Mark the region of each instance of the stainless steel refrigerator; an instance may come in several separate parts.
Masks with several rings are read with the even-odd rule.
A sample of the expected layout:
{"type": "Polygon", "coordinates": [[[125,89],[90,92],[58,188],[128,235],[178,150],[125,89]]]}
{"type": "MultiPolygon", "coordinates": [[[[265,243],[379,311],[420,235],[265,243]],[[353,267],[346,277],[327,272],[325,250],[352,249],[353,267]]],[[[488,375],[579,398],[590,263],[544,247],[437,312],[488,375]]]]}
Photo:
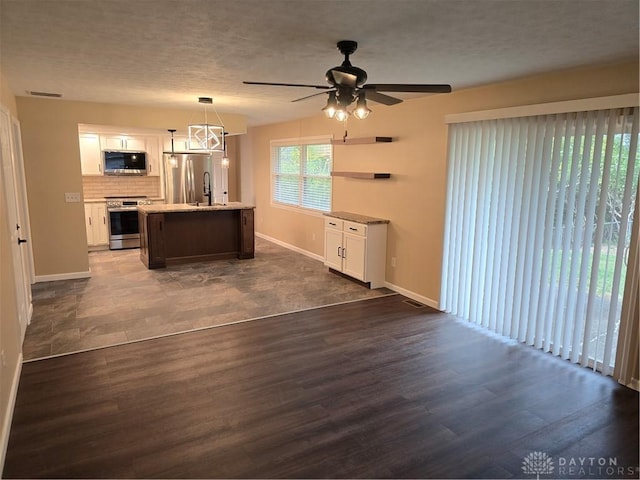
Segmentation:
{"type": "Polygon", "coordinates": [[[182,203],[193,204],[197,203],[204,204],[208,203],[207,191],[211,193],[211,203],[228,204],[228,169],[222,166],[222,153],[215,152],[211,154],[187,153],[177,153],[173,155],[167,153],[163,155],[165,178],[165,202],[169,204],[178,204],[182,203]]]}

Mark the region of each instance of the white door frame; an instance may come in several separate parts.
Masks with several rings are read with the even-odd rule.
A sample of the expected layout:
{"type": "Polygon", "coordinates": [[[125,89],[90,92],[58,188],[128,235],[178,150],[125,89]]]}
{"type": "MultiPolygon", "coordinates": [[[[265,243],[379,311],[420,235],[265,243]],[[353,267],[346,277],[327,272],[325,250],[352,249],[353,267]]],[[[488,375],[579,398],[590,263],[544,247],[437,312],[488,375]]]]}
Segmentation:
{"type": "Polygon", "coordinates": [[[33,265],[30,249],[25,247],[30,244],[30,232],[28,218],[28,207],[26,203],[26,190],[24,182],[24,175],[19,124],[17,130],[15,125],[16,121],[5,107],[0,107],[0,155],[2,183],[7,207],[7,220],[11,238],[11,249],[18,311],[19,333],[19,343],[22,344],[27,326],[30,322],[33,310],[31,296],[31,289],[33,265]],[[27,243],[20,242],[27,239],[27,243]]]}

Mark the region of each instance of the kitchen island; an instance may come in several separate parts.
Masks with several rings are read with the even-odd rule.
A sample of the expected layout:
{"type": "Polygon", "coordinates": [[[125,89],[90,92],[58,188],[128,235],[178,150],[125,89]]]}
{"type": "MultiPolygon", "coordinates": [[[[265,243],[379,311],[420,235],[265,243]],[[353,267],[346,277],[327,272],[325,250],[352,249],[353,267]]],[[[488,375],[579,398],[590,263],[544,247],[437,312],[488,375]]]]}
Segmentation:
{"type": "Polygon", "coordinates": [[[210,206],[205,205],[171,204],[147,205],[138,207],[140,238],[140,259],[148,269],[161,268],[172,265],[202,261],[233,258],[245,259],[254,258],[254,207],[238,202],[230,202],[224,205],[218,204],[210,206]]]}

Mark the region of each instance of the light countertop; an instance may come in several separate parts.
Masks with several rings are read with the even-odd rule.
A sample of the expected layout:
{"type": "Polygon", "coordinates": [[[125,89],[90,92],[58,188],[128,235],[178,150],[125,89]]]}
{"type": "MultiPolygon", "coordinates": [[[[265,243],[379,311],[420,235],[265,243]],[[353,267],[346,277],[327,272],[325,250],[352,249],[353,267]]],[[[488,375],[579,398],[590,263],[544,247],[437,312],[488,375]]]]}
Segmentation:
{"type": "MultiPolygon", "coordinates": [[[[104,197],[101,197],[97,198],[85,198],[82,203],[106,203],[107,199],[104,197]]],[[[154,202],[164,202],[164,198],[158,197],[147,198],[150,200],[154,202]]],[[[128,196],[126,195],[122,195],[122,198],[126,198],[128,196]]]]}
{"type": "Polygon", "coordinates": [[[256,207],[239,202],[229,202],[225,205],[219,204],[215,204],[211,206],[205,205],[195,206],[197,205],[181,204],[161,204],[138,206],[139,211],[147,213],[162,213],[185,212],[211,211],[226,210],[235,210],[252,209],[256,207]]]}
{"type": "Polygon", "coordinates": [[[354,213],[338,211],[333,211],[328,213],[324,213],[324,215],[340,219],[357,223],[366,224],[379,224],[390,223],[389,220],[373,217],[371,217],[354,213]]]}

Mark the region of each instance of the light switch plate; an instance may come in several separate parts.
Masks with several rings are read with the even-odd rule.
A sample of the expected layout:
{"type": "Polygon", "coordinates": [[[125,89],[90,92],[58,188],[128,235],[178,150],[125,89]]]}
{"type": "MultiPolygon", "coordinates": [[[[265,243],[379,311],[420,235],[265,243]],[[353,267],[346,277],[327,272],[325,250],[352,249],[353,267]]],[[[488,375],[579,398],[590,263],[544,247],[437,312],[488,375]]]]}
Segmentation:
{"type": "Polygon", "coordinates": [[[80,193],[65,193],[65,202],[68,203],[76,203],[81,201],[80,198],[80,193]]]}

